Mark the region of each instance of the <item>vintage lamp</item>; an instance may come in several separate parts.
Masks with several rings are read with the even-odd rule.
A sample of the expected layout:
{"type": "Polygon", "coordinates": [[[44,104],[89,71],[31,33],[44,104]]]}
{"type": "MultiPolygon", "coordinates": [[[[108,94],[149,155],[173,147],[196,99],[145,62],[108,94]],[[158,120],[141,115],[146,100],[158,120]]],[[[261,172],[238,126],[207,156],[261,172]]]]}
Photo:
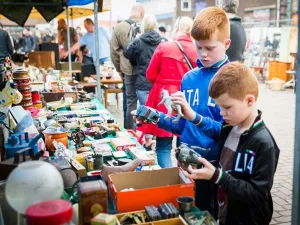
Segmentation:
{"type": "Polygon", "coordinates": [[[5,191],[5,195],[7,200],[11,207],[19,213],[19,224],[23,224],[20,221],[25,213],[27,207],[42,201],[53,199],[59,199],[62,195],[64,186],[62,177],[58,170],[54,166],[49,163],[42,161],[30,161],[19,164],[17,168],[12,171],[7,180],[5,191]]]}

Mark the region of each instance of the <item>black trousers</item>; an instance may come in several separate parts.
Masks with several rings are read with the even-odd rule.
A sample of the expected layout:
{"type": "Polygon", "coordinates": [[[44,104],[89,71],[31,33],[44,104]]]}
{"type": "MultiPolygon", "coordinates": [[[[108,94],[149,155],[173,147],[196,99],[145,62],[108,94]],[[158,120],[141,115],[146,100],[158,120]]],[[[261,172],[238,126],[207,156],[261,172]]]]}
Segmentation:
{"type": "Polygon", "coordinates": [[[210,181],[204,180],[195,180],[196,191],[195,194],[195,204],[201,211],[205,211],[206,210],[215,218],[217,218],[218,213],[217,196],[217,185],[216,185],[210,181]]]}

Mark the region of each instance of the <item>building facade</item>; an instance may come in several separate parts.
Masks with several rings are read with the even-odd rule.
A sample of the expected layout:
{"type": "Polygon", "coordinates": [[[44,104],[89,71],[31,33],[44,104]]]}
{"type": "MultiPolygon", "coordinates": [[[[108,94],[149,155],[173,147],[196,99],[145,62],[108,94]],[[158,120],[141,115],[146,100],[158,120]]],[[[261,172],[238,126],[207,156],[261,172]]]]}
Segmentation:
{"type": "MultiPolygon", "coordinates": [[[[286,20],[290,19],[297,11],[298,4],[298,0],[254,0],[248,1],[244,0],[240,0],[240,3],[238,11],[238,15],[242,18],[243,22],[256,22],[267,21],[286,20]],[[276,6],[279,1],[279,7],[276,6]]],[[[193,18],[200,10],[206,7],[210,6],[214,6],[217,4],[221,4],[221,0],[176,0],[176,17],[183,16],[189,16],[193,18]]]]}

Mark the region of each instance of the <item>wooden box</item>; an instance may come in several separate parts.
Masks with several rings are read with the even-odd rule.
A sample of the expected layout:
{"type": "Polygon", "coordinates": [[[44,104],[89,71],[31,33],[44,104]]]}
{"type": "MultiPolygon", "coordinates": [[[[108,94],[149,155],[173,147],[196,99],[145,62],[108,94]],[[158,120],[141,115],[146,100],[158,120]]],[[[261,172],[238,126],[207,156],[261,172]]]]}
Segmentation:
{"type": "Polygon", "coordinates": [[[42,95],[43,93],[44,99],[47,103],[48,102],[58,101],[61,100],[62,97],[71,97],[73,100],[73,102],[77,102],[78,100],[78,92],[41,92],[42,95]]]}
{"type": "Polygon", "coordinates": [[[96,216],[100,213],[108,213],[108,196],[107,187],[104,181],[100,180],[95,180],[97,181],[92,181],[80,182],[77,186],[78,195],[79,201],[79,225],[90,225],[90,220],[96,216]]]}
{"type": "Polygon", "coordinates": [[[268,80],[272,80],[273,78],[277,78],[285,81],[286,82],[290,80],[290,76],[286,71],[290,69],[291,63],[276,61],[274,60],[269,62],[269,73],[268,80]]]}
{"type": "Polygon", "coordinates": [[[50,68],[55,68],[55,53],[52,51],[34,51],[36,52],[31,52],[29,55],[29,65],[32,65],[39,68],[39,67],[47,69],[47,68],[52,67],[50,68]]]}

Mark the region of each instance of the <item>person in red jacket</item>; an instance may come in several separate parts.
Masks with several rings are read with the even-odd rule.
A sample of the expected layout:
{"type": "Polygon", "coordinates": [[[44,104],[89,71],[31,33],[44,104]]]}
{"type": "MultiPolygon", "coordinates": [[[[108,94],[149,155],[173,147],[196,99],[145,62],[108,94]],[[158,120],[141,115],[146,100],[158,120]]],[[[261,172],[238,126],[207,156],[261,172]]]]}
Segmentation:
{"type": "MultiPolygon", "coordinates": [[[[146,106],[156,109],[161,112],[167,113],[167,110],[164,105],[157,106],[161,100],[160,95],[162,89],[168,90],[170,94],[180,91],[181,80],[185,73],[191,69],[184,57],[183,53],[175,42],[164,42],[159,45],[153,55],[146,73],[146,77],[153,85],[148,97],[146,104],[146,106]]],[[[172,167],[171,154],[173,134],[157,127],[157,125],[151,124],[143,124],[140,130],[148,134],[153,134],[156,138],[156,152],[159,165],[163,168],[172,167]]],[[[196,68],[196,61],[197,57],[196,48],[193,42],[190,34],[193,23],[192,19],[188,17],[179,17],[176,22],[173,32],[173,39],[179,43],[186,55],[190,63],[192,68],[196,68]]]]}

